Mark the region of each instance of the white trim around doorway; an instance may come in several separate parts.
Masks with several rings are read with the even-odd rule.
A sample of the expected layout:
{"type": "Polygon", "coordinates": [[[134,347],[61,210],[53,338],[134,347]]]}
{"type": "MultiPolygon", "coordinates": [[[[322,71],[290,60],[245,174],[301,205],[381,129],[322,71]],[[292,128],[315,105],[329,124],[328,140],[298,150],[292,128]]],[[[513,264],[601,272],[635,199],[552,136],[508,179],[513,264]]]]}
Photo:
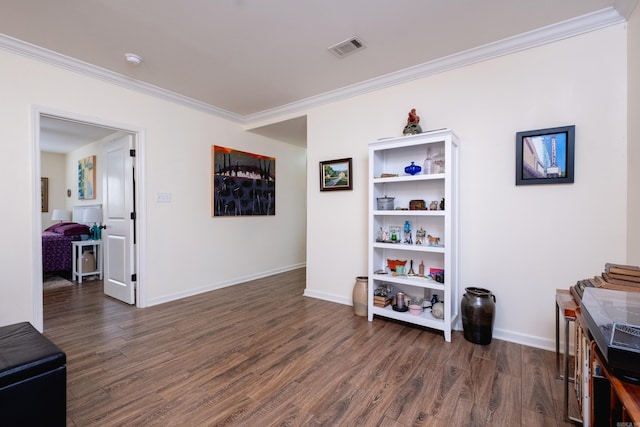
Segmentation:
{"type": "Polygon", "coordinates": [[[145,164],[146,142],[146,136],[143,128],[95,117],[34,105],[31,109],[31,139],[32,197],[31,207],[32,220],[33,278],[33,326],[41,332],[44,328],[43,312],[42,255],[42,242],[41,238],[42,222],[40,208],[40,177],[41,173],[40,152],[40,117],[45,116],[108,128],[134,134],[136,141],[135,172],[137,222],[136,226],[137,236],[135,249],[137,282],[136,283],[136,307],[147,307],[146,277],[147,273],[146,253],[147,229],[145,220],[147,211],[146,200],[145,164]]]}

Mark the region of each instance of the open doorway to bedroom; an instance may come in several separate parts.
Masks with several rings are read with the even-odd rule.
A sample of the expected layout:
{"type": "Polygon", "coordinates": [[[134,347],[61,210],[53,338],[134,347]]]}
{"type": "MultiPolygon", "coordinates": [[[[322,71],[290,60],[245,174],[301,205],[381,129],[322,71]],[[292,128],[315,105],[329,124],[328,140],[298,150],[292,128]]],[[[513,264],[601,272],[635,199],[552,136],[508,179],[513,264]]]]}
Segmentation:
{"type": "Polygon", "coordinates": [[[144,149],[144,132],[134,127],[70,114],[37,110],[35,114],[34,145],[36,181],[41,187],[41,204],[33,236],[40,244],[41,260],[34,266],[41,271],[34,276],[43,278],[34,285],[34,311],[37,322],[44,331],[44,317],[43,292],[49,292],[51,275],[60,279],[54,286],[71,286],[67,299],[78,294],[71,291],[84,286],[102,287],[108,295],[105,284],[129,286],[132,296],[126,303],[139,307],[144,306],[143,285],[139,280],[140,256],[141,248],[139,236],[143,229],[139,202],[144,192],[142,153],[144,149]],[[84,230],[61,231],[72,236],[77,232],[83,234],[71,238],[75,243],[66,242],[72,247],[62,251],[64,266],[56,265],[45,252],[44,230],[57,227],[60,221],[87,226],[84,230]],[[126,240],[119,233],[113,248],[109,249],[109,234],[116,230],[98,228],[123,222],[126,240]],[[87,217],[90,211],[100,212],[100,221],[87,217]],[[97,274],[79,275],[83,267],[88,268],[97,274]],[[126,278],[122,281],[123,271],[124,267],[128,268],[126,278]],[[129,261],[125,267],[121,262],[124,257],[129,261]],[[118,152],[113,146],[125,147],[118,152]],[[114,172],[122,176],[113,179],[114,172]],[[113,192],[114,182],[119,187],[113,192]],[[125,196],[128,202],[120,203],[125,196]]]}

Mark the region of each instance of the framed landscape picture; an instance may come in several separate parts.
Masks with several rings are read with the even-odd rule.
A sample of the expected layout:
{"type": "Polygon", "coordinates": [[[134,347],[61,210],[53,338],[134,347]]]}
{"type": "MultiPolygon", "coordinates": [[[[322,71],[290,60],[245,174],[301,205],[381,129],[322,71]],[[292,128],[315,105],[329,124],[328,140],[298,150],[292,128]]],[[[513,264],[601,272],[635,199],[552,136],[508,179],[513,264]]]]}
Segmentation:
{"type": "Polygon", "coordinates": [[[319,165],[320,167],[320,191],[348,190],[352,190],[352,158],[346,158],[328,161],[321,161],[319,165]]]}
{"type": "Polygon", "coordinates": [[[516,135],[516,185],[574,183],[575,125],[568,126],[519,132],[516,135]]]}

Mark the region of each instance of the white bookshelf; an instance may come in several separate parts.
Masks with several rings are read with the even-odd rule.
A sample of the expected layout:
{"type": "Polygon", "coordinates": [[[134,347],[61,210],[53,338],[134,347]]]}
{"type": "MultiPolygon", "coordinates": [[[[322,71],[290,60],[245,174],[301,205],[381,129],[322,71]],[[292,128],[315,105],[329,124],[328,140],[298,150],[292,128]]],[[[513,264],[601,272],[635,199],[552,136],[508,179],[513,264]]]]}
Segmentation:
{"type": "Polygon", "coordinates": [[[369,143],[369,177],[368,278],[368,318],[370,322],[374,316],[390,318],[443,331],[446,342],[451,340],[451,330],[459,315],[459,301],[457,275],[457,232],[458,226],[457,195],[458,140],[451,130],[445,129],[420,134],[380,140],[369,143]],[[435,293],[444,304],[444,319],[435,318],[428,307],[419,315],[394,310],[391,305],[383,308],[374,305],[374,293],[377,288],[389,286],[412,297],[431,299],[435,293]],[[406,267],[407,273],[413,259],[413,269],[416,274],[422,261],[426,276],[432,268],[444,269],[444,282],[440,283],[427,277],[396,275],[387,269],[387,259],[407,261],[406,267]],[[433,157],[439,154],[444,160],[443,170],[424,175],[424,170],[414,175],[405,174],[405,169],[411,162],[422,167],[429,148],[433,157]],[[406,220],[411,225],[412,243],[405,243],[405,232],[401,232],[400,244],[378,240],[380,230],[386,230],[392,226],[399,226],[403,231],[406,220]],[[440,202],[444,198],[444,210],[409,210],[410,200],[424,200],[427,209],[432,201],[440,202]],[[438,246],[429,246],[426,241],[421,245],[416,244],[416,231],[423,228],[426,233],[441,238],[438,246]],[[382,197],[394,197],[394,210],[378,210],[377,199],[382,197]],[[383,173],[396,176],[382,177],[383,173]]]}

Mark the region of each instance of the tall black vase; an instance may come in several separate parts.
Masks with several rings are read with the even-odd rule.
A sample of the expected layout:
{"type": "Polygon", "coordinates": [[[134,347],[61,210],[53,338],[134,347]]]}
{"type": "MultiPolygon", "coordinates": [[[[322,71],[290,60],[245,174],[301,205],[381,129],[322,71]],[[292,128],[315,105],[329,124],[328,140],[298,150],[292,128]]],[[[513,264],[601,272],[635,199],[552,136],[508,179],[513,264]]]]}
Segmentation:
{"type": "Polygon", "coordinates": [[[473,343],[485,345],[490,343],[492,338],[492,332],[495,315],[495,306],[496,298],[489,290],[475,287],[467,287],[463,296],[461,304],[461,311],[464,335],[465,339],[473,343]]]}

